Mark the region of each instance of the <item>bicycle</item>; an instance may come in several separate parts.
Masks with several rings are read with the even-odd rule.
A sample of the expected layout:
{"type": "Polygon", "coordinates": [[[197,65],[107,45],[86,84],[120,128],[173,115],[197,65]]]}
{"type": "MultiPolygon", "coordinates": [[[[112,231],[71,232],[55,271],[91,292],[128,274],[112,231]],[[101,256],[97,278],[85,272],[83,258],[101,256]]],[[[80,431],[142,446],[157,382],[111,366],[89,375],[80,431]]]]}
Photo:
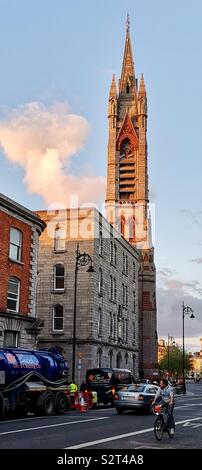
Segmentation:
{"type": "Polygon", "coordinates": [[[173,419],[173,423],[171,428],[168,424],[168,418],[167,416],[167,420],[164,419],[165,413],[164,411],[165,407],[161,405],[154,405],[154,414],[158,415],[157,416],[157,417],[154,424],[154,433],[155,437],[159,442],[162,438],[165,431],[166,432],[167,430],[169,437],[172,439],[174,436],[175,432],[175,428],[174,417],[173,419]]]}

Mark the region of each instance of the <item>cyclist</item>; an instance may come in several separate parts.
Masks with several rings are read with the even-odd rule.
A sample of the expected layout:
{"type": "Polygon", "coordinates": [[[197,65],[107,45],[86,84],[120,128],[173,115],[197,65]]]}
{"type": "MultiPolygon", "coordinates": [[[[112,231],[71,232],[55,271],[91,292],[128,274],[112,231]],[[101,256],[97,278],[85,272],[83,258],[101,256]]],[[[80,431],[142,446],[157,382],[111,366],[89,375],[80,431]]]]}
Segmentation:
{"type": "Polygon", "coordinates": [[[168,384],[168,379],[164,379],[160,381],[160,386],[152,403],[152,407],[155,403],[158,403],[162,405],[166,409],[168,417],[168,422],[167,420],[168,425],[171,430],[171,434],[173,432],[174,434],[174,419],[173,415],[174,405],[174,395],[172,386],[168,384]]]}

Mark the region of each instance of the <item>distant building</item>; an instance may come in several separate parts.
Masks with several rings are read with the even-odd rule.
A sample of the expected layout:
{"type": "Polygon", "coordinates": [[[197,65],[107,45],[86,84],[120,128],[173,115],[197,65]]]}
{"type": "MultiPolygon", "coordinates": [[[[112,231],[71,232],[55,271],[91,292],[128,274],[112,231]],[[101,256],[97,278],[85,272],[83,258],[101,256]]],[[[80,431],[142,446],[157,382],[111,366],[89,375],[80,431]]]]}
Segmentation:
{"type": "Polygon", "coordinates": [[[190,373],[191,374],[196,378],[198,377],[202,378],[202,338],[200,339],[201,347],[199,352],[190,353],[189,355],[190,373]]]}
{"type": "Polygon", "coordinates": [[[0,267],[0,347],[7,346],[31,347],[35,346],[36,336],[40,329],[41,325],[41,321],[36,319],[36,299],[37,277],[37,267],[38,245],[39,237],[45,227],[45,223],[34,213],[0,193],[0,195],[0,267]]]}
{"type": "Polygon", "coordinates": [[[166,340],[160,339],[158,345],[158,364],[161,361],[166,354],[167,352],[167,343],[164,341],[166,340]]]}
{"type": "Polygon", "coordinates": [[[84,378],[86,370],[93,367],[120,367],[132,370],[134,376],[138,378],[139,368],[138,298],[138,288],[139,254],[107,221],[96,209],[84,209],[72,210],[67,209],[53,212],[41,211],[37,213],[47,225],[40,239],[38,291],[37,302],[38,316],[44,320],[44,328],[39,337],[39,347],[45,347],[60,346],[64,351],[65,356],[69,363],[71,376],[73,349],[74,304],[76,252],[78,243],[81,254],[85,252],[92,257],[94,272],[87,272],[88,266],[80,266],[77,276],[76,317],[76,380],[81,382],[84,378]]]}

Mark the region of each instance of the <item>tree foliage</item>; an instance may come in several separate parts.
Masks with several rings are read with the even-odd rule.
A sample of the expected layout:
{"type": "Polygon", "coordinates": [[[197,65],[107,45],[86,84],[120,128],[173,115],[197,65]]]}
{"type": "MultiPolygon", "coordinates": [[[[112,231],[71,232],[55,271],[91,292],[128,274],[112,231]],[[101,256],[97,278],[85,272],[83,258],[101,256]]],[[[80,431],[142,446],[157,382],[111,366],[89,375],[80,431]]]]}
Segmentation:
{"type": "MultiPolygon", "coordinates": [[[[177,376],[182,375],[183,367],[183,355],[182,350],[179,346],[175,345],[176,346],[170,346],[169,349],[167,348],[165,355],[161,360],[159,366],[160,366],[160,370],[168,372],[174,376],[177,376]]],[[[184,361],[185,372],[189,370],[189,357],[187,353],[185,351],[185,363],[184,361]]]]}

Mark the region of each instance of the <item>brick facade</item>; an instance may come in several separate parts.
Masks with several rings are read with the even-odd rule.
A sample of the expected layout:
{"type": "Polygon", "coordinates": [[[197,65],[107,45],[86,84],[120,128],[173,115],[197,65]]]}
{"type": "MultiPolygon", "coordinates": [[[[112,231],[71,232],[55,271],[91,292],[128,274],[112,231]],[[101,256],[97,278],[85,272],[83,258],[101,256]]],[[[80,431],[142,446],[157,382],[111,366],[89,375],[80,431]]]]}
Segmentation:
{"type": "Polygon", "coordinates": [[[0,225],[1,229],[0,234],[0,276],[1,280],[0,289],[0,346],[4,346],[6,332],[17,334],[18,338],[16,345],[23,347],[32,347],[35,343],[35,337],[28,332],[31,325],[33,331],[36,314],[35,304],[37,273],[37,263],[38,241],[39,236],[45,225],[35,214],[4,196],[0,194],[0,225]],[[7,301],[8,293],[8,283],[9,279],[17,279],[19,282],[19,301],[15,311],[8,309],[7,301]],[[9,252],[10,246],[10,237],[11,229],[16,229],[21,236],[20,249],[20,259],[12,259],[9,252]]]}

